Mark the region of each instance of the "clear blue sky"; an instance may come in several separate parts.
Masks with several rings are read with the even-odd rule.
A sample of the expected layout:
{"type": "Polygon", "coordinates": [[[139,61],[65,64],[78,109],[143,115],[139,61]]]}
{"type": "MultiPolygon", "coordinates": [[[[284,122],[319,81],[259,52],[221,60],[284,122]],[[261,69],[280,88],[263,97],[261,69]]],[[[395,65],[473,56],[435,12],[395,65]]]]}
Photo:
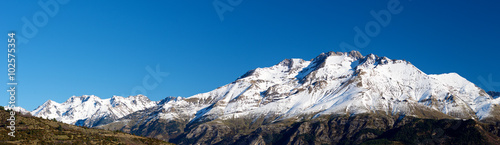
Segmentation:
{"type": "MultiPolygon", "coordinates": [[[[79,1],[73,0],[65,4],[59,4],[59,10],[52,18],[36,1],[24,0],[3,1],[0,7],[2,11],[0,27],[3,38],[0,44],[7,47],[7,33],[13,31],[19,36],[23,37],[23,16],[32,22],[34,14],[41,23],[46,14],[48,20],[46,24],[39,24],[38,31],[26,44],[17,43],[18,106],[31,110],[50,99],[61,103],[73,95],[93,94],[103,98],[109,98],[113,95],[131,95],[133,87],[142,86],[142,79],[149,74],[145,67],[159,65],[162,72],[169,73],[157,87],[147,91],[147,96],[153,100],[159,100],[168,96],[188,96],[209,91],[233,81],[247,71],[259,67],[271,66],[287,58],[302,58],[308,60],[323,52],[340,51],[339,44],[345,42],[354,45],[355,32],[353,28],[358,27],[364,30],[364,26],[375,20],[370,11],[386,10],[389,0],[375,1],[366,0],[342,1],[321,0],[312,2],[293,0],[266,1],[262,0],[244,0],[239,4],[232,6],[225,0],[219,0],[234,10],[223,13],[224,21],[220,19],[211,0],[199,2],[180,0],[146,2],[142,1],[102,1],[93,0],[79,1]]],[[[392,14],[390,23],[375,36],[370,38],[370,43],[364,48],[359,49],[363,55],[371,53],[395,59],[406,59],[428,74],[456,72],[487,90],[500,90],[500,71],[498,57],[500,53],[500,1],[449,1],[399,0],[402,11],[398,14],[392,14]],[[488,81],[490,75],[493,83],[482,83],[481,77],[488,81]]],[[[5,70],[0,72],[3,82],[7,82],[7,61],[0,61],[5,70]]],[[[7,105],[8,95],[6,91],[0,94],[2,105],[7,105]]],[[[5,57],[7,53],[5,49],[0,55],[5,57]]],[[[3,88],[7,89],[7,85],[2,83],[3,88]]],[[[154,83],[154,79],[150,79],[150,83],[154,83]]]]}

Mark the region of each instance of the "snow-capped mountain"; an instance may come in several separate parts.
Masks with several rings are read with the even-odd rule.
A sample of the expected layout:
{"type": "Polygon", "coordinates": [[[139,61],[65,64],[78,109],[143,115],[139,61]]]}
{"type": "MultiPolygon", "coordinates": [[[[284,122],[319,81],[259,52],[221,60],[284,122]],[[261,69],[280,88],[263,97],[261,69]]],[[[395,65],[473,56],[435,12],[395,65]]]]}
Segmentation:
{"type": "Polygon", "coordinates": [[[410,63],[404,60],[393,60],[386,57],[379,57],[373,54],[362,56],[359,52],[353,51],[348,53],[332,52],[322,54],[310,61],[299,59],[287,59],[274,66],[251,70],[233,82],[209,92],[195,95],[187,98],[176,98],[162,104],[157,108],[159,113],[154,117],[169,120],[181,116],[189,116],[191,121],[221,119],[249,116],[279,116],[275,119],[280,119],[306,115],[313,115],[374,113],[396,114],[400,113],[420,117],[447,118],[469,118],[481,120],[488,117],[500,100],[495,100],[480,88],[455,73],[435,75],[428,75],[421,71],[410,63]]]}
{"type": "Polygon", "coordinates": [[[251,70],[233,82],[209,92],[198,94],[187,98],[179,97],[169,97],[157,102],[151,101],[142,95],[125,98],[116,96],[110,99],[101,99],[95,96],[89,96],[73,97],[61,104],[49,100],[31,113],[36,116],[54,118],[66,123],[89,126],[105,125],[112,122],[125,124],[130,121],[130,117],[123,117],[130,114],[143,121],[152,120],[186,120],[192,123],[200,121],[246,117],[252,118],[266,116],[276,120],[285,119],[307,115],[317,117],[322,115],[343,114],[380,113],[390,115],[402,114],[425,118],[457,118],[482,120],[488,118],[495,118],[493,111],[497,110],[500,99],[493,99],[482,89],[455,73],[432,75],[425,74],[409,62],[404,60],[395,60],[371,54],[364,56],[355,50],[347,53],[335,52],[323,53],[309,61],[298,59],[287,59],[273,66],[251,70]]]}
{"type": "Polygon", "coordinates": [[[93,95],[86,95],[82,96],[74,96],[62,103],[59,103],[49,100],[30,113],[33,115],[39,117],[51,119],[54,118],[59,121],[70,124],[83,125],[91,127],[96,125],[105,124],[134,112],[155,106],[157,102],[149,100],[146,96],[141,95],[135,96],[130,96],[126,98],[119,96],[113,96],[112,98],[102,99],[93,95]]]}
{"type": "Polygon", "coordinates": [[[4,106],[5,109],[8,110],[10,109],[14,111],[19,112],[22,114],[26,114],[24,115],[30,114],[31,116],[30,112],[23,108],[18,106],[16,106],[12,108],[8,107],[9,106],[4,106]]]}

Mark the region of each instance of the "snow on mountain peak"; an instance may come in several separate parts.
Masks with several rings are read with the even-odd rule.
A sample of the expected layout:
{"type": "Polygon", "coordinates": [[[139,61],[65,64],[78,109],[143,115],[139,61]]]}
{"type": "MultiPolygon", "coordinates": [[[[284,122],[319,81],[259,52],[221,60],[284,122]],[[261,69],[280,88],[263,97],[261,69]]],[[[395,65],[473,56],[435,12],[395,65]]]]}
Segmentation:
{"type": "Polygon", "coordinates": [[[111,121],[140,110],[145,110],[148,119],[158,118],[169,119],[187,119],[191,121],[222,119],[237,117],[271,116],[275,119],[289,118],[307,114],[315,116],[331,114],[351,114],[368,113],[403,114],[421,117],[454,118],[466,118],[483,119],[491,116],[492,106],[499,103],[500,99],[494,100],[482,90],[464,78],[455,73],[436,75],[427,75],[409,62],[404,60],[394,60],[372,54],[364,56],[355,50],[350,52],[333,52],[323,53],[308,61],[301,59],[286,59],[273,66],[254,69],[246,73],[233,82],[215,89],[209,92],[197,94],[187,98],[177,97],[168,97],[158,102],[152,101],[142,95],[125,97],[117,96],[104,100],[94,96],[88,96],[72,97],[64,103],[60,104],[53,102],[45,103],[31,113],[37,116],[46,116],[69,123],[84,124],[89,126],[98,125],[99,119],[112,118],[103,122],[111,121]]]}
{"type": "MultiPolygon", "coordinates": [[[[176,102],[169,105],[169,107],[176,106],[177,111],[185,107],[199,111],[185,111],[183,116],[192,116],[192,120],[236,117],[241,116],[265,114],[272,114],[286,118],[304,114],[358,113],[379,112],[386,112],[391,114],[400,113],[417,116],[424,117],[426,116],[418,112],[433,112],[437,115],[461,118],[483,118],[489,115],[487,107],[492,100],[479,93],[481,89],[456,74],[428,75],[418,69],[409,62],[404,60],[392,60],[386,57],[380,57],[374,54],[363,56],[358,51],[352,51],[347,53],[337,52],[323,53],[308,62],[300,59],[287,59],[271,67],[259,68],[248,72],[236,81],[206,93],[198,94],[176,102]]],[[[179,115],[174,112],[162,113],[167,118],[179,115]]]]}
{"type": "Polygon", "coordinates": [[[14,106],[16,107],[11,108],[8,106],[4,106],[3,105],[4,109],[9,110],[10,109],[14,111],[19,112],[22,114],[27,115],[28,114],[32,114],[30,112],[23,108],[19,106],[14,106]]]}
{"type": "Polygon", "coordinates": [[[56,102],[51,100],[49,100],[45,102],[42,106],[55,104],[58,105],[60,104],[56,102]]]}
{"type": "Polygon", "coordinates": [[[452,85],[454,87],[460,88],[464,87],[468,85],[474,85],[467,80],[459,75],[460,74],[454,73],[444,73],[446,74],[432,75],[428,75],[434,78],[440,80],[438,81],[445,82],[447,84],[452,85]]]}
{"type": "Polygon", "coordinates": [[[64,102],[60,104],[56,102],[50,100],[31,112],[34,116],[52,119],[54,118],[65,123],[81,125],[85,124],[89,126],[97,125],[99,119],[110,118],[119,118],[134,112],[155,106],[157,102],[149,100],[148,98],[142,95],[132,96],[125,98],[118,96],[114,96],[109,99],[102,99],[94,95],[84,95],[82,96],[73,96],[64,102]],[[93,118],[93,120],[86,120],[90,118],[93,118]]]}

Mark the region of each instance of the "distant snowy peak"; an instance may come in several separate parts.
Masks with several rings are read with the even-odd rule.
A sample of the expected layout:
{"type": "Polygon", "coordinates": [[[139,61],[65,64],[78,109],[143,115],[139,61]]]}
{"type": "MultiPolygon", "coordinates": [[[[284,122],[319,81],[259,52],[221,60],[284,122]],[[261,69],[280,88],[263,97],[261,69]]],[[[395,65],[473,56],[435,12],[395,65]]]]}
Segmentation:
{"type": "Polygon", "coordinates": [[[60,104],[51,100],[49,100],[35,110],[31,112],[34,116],[52,119],[54,118],[65,123],[72,124],[79,122],[96,122],[98,123],[100,119],[107,118],[119,118],[127,115],[136,111],[143,110],[155,106],[157,102],[149,100],[146,96],[140,95],[134,96],[130,96],[126,98],[119,96],[114,96],[108,99],[102,99],[96,96],[92,95],[84,95],[82,96],[73,96],[71,97],[63,103],[60,104]]]}
{"type": "Polygon", "coordinates": [[[18,112],[22,113],[20,114],[26,114],[24,115],[31,114],[30,112],[23,108],[18,106],[11,108],[7,106],[4,106],[4,109],[8,110],[12,110],[18,112]]]}

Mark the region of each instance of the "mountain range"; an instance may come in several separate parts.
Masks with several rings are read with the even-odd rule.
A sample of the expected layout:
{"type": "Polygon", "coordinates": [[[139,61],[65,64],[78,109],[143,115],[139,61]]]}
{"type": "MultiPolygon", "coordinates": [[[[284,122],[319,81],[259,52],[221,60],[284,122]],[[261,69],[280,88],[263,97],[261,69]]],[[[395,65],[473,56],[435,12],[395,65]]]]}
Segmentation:
{"type": "MultiPolygon", "coordinates": [[[[390,120],[391,124],[370,127],[384,130],[404,126],[404,118],[438,119],[468,119],[480,122],[497,122],[500,118],[500,98],[494,98],[471,82],[455,73],[437,74],[426,74],[407,61],[390,59],[372,54],[364,56],[355,50],[350,52],[333,52],[323,53],[308,61],[301,59],[286,59],[273,66],[250,70],[232,82],[208,92],[188,97],[167,97],[159,101],[152,101],[142,95],[123,97],[119,96],[103,99],[93,95],[73,96],[63,103],[59,103],[49,100],[30,113],[34,116],[57,120],[69,124],[113,130],[119,130],[139,135],[172,141],[181,144],[200,144],[235,143],[242,140],[257,143],[269,143],[275,141],[284,141],[277,138],[265,140],[261,126],[281,124],[285,127],[277,132],[293,129],[293,123],[315,120],[320,120],[326,116],[336,116],[348,121],[353,116],[368,116],[372,119],[383,118],[390,120]],[[214,136],[214,134],[223,136],[234,135],[230,139],[214,136]],[[232,131],[231,128],[240,128],[232,131]]],[[[377,136],[363,138],[360,142],[376,138],[377,136]]],[[[297,136],[288,136],[289,144],[297,136]]],[[[356,136],[347,131],[343,136],[356,136]]],[[[313,143],[323,142],[314,137],[313,143]]],[[[333,139],[339,143],[346,138],[333,139]]]]}

